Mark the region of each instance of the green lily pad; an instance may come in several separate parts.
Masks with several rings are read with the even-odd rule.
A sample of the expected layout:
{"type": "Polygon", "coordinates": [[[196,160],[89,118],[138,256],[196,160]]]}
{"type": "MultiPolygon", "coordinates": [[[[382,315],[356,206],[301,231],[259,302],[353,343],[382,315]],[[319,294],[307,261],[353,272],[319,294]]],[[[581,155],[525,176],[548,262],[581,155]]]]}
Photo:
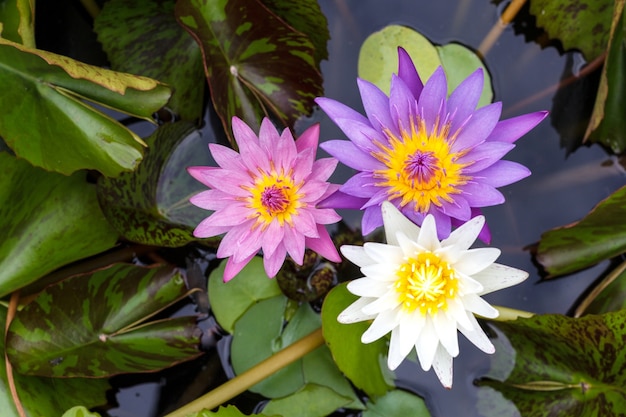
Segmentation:
{"type": "Polygon", "coordinates": [[[231,134],[230,124],[233,116],[238,116],[256,131],[263,115],[271,115],[279,120],[286,126],[290,126],[301,116],[311,114],[315,98],[322,95],[322,81],[321,74],[314,60],[315,49],[309,38],[289,25],[257,1],[239,0],[205,2],[198,0],[179,0],[176,4],[176,15],[180,22],[199,42],[203,52],[206,73],[214,106],[227,133],[231,134]]]}
{"type": "Polygon", "coordinates": [[[11,149],[19,156],[40,167],[68,175],[79,169],[95,169],[107,176],[115,176],[122,172],[134,169],[141,160],[144,144],[139,136],[111,117],[84,102],[90,101],[120,112],[147,119],[156,111],[165,105],[170,95],[170,89],[154,80],[92,66],[53,53],[29,48],[0,38],[0,90],[3,96],[0,108],[3,116],[0,120],[0,134],[11,149]]]}
{"type": "MultiPolygon", "coordinates": [[[[106,391],[110,389],[108,381],[104,379],[90,379],[80,378],[62,379],[23,375],[13,372],[14,380],[18,395],[27,413],[31,416],[60,416],[64,411],[78,403],[83,404],[88,407],[100,406],[106,404],[106,391]]],[[[20,417],[14,405],[7,379],[5,361],[0,361],[0,407],[3,417],[20,417]]],[[[5,329],[7,311],[6,307],[0,307],[0,328],[5,329]]],[[[4,338],[0,338],[0,354],[4,355],[4,338]]]]}
{"type": "Polygon", "coordinates": [[[405,391],[399,390],[393,390],[388,392],[383,396],[375,399],[367,404],[367,409],[363,412],[362,417],[404,417],[408,416],[419,417],[430,417],[430,413],[423,399],[415,395],[405,391]]]}
{"type": "Polygon", "coordinates": [[[116,244],[118,235],[107,222],[98,205],[95,187],[86,182],[84,173],[77,173],[68,177],[54,173],[50,173],[32,166],[25,161],[14,157],[5,152],[0,152],[0,201],[6,202],[0,206],[0,228],[2,235],[0,242],[0,296],[6,295],[34,281],[52,271],[68,263],[108,250],[116,244]]]}
{"type": "Polygon", "coordinates": [[[87,275],[79,275],[47,288],[32,302],[19,311],[10,326],[7,335],[7,354],[16,371],[24,374],[57,377],[105,377],[121,373],[154,371],[199,356],[199,331],[195,323],[196,317],[182,317],[146,322],[150,317],[188,295],[182,276],[177,270],[168,265],[157,268],[147,268],[130,265],[118,265],[87,275]]]}
{"type": "Polygon", "coordinates": [[[322,321],[324,337],[337,366],[352,382],[355,386],[361,389],[370,396],[382,396],[393,387],[391,381],[391,374],[385,363],[381,368],[387,353],[387,343],[384,338],[369,344],[362,344],[361,337],[370,324],[364,322],[349,324],[342,324],[337,321],[338,315],[353,302],[358,298],[350,293],[345,283],[337,286],[326,296],[322,309],[322,321]]]}
{"type": "Polygon", "coordinates": [[[553,38],[560,40],[565,50],[574,49],[580,50],[588,61],[591,61],[603,53],[607,46],[614,0],[531,0],[530,5],[530,13],[537,18],[537,26],[541,27],[553,38]]]}
{"type": "Polygon", "coordinates": [[[65,412],[62,416],[63,417],[100,417],[100,414],[91,412],[86,408],[83,406],[75,406],[77,407],[73,407],[65,412]]]}
{"type": "Polygon", "coordinates": [[[624,332],[626,325],[626,311],[597,315],[590,315],[576,319],[558,315],[541,315],[526,319],[518,319],[514,321],[493,323],[496,328],[503,332],[507,340],[496,339],[496,352],[493,358],[493,366],[486,378],[480,381],[479,385],[493,388],[500,393],[501,397],[490,395],[481,402],[483,415],[488,417],[497,415],[492,410],[501,410],[507,406],[493,401],[512,401],[520,414],[526,417],[537,417],[549,415],[562,415],[586,417],[597,416],[621,416],[626,408],[626,393],[623,388],[626,381],[626,359],[622,353],[626,347],[624,332]]]}
{"type": "Polygon", "coordinates": [[[167,106],[184,120],[196,120],[201,119],[205,84],[201,52],[198,45],[188,32],[181,28],[174,16],[174,0],[159,1],[147,0],[113,0],[106,3],[94,23],[94,28],[114,70],[147,76],[164,82],[173,87],[174,91],[167,106]]]}
{"type": "Polygon", "coordinates": [[[32,47],[35,45],[34,30],[34,15],[30,0],[0,0],[0,23],[2,27],[1,33],[2,37],[11,41],[32,47]]]}
{"type": "Polygon", "coordinates": [[[389,94],[392,73],[397,73],[398,65],[398,46],[403,47],[413,60],[421,80],[425,82],[442,63],[437,49],[425,36],[410,28],[398,25],[390,25],[370,35],[363,43],[359,52],[358,67],[359,77],[371,82],[387,94],[389,94]]]}
{"type": "Polygon", "coordinates": [[[491,83],[491,78],[487,69],[480,57],[472,50],[460,44],[453,43],[435,47],[438,52],[447,77],[448,87],[448,95],[465,79],[478,68],[483,68],[484,82],[482,94],[478,103],[478,108],[491,103],[493,99],[493,91],[491,83]]]}
{"type": "Polygon", "coordinates": [[[551,277],[567,274],[593,265],[601,261],[618,255],[626,251],[626,198],[626,187],[622,187],[597,205],[592,210],[588,215],[576,223],[552,230],[542,234],[535,257],[551,277]]]}
{"type": "MultiPolygon", "coordinates": [[[[101,177],[98,182],[98,198],[104,214],[117,231],[128,240],[142,244],[169,247],[179,247],[198,239],[193,236],[193,230],[202,219],[206,216],[206,212],[190,204],[189,197],[204,189],[202,185],[187,173],[186,168],[198,161],[196,145],[202,140],[194,125],[189,122],[177,122],[160,126],[146,141],[149,145],[143,162],[136,171],[122,174],[116,178],[101,177]]],[[[217,245],[218,239],[203,239],[206,244],[212,242],[217,245]]]]}
{"type": "Polygon", "coordinates": [[[624,116],[624,99],[626,93],[626,8],[623,1],[616,1],[607,58],[604,64],[592,116],[585,136],[592,141],[603,144],[617,154],[623,154],[626,150],[626,120],[624,116]]]}
{"type": "Polygon", "coordinates": [[[226,261],[222,262],[219,267],[212,271],[209,277],[208,292],[211,309],[217,321],[224,330],[230,333],[234,333],[234,326],[237,320],[252,306],[260,301],[280,295],[281,291],[276,281],[268,278],[263,266],[263,260],[259,257],[254,257],[239,273],[236,277],[228,282],[223,282],[223,277],[226,261]]]}
{"type": "MultiPolygon", "coordinates": [[[[186,417],[248,417],[248,415],[244,414],[240,411],[233,405],[228,405],[225,407],[221,405],[215,413],[209,410],[203,410],[199,412],[191,414],[186,417]]],[[[272,417],[265,414],[252,414],[253,416],[266,417],[272,417]]]]}
{"type": "Polygon", "coordinates": [[[352,402],[352,399],[341,396],[331,389],[327,387],[314,384],[307,384],[293,394],[283,398],[270,400],[263,409],[264,413],[268,415],[292,416],[305,417],[324,417],[341,407],[345,406],[352,402]]]}

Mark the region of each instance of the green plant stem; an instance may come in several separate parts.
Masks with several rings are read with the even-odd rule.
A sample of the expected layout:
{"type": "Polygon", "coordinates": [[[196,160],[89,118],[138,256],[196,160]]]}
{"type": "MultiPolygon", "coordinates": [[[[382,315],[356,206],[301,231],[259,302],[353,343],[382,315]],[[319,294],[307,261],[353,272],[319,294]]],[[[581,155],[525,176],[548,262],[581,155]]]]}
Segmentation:
{"type": "Polygon", "coordinates": [[[83,6],[90,16],[94,19],[97,17],[100,12],[100,9],[98,5],[95,1],[96,0],[81,0],[81,2],[83,6]]]}
{"type": "Polygon", "coordinates": [[[535,314],[530,312],[514,309],[506,307],[496,306],[492,306],[499,311],[499,316],[490,320],[499,321],[509,321],[514,320],[520,317],[525,318],[530,318],[535,314]]]}
{"type": "Polygon", "coordinates": [[[245,372],[239,375],[192,402],[165,416],[166,417],[183,417],[193,413],[206,409],[210,410],[226,402],[291,363],[303,357],[308,353],[316,349],[324,343],[321,327],[315,331],[256,365],[245,372]]]}

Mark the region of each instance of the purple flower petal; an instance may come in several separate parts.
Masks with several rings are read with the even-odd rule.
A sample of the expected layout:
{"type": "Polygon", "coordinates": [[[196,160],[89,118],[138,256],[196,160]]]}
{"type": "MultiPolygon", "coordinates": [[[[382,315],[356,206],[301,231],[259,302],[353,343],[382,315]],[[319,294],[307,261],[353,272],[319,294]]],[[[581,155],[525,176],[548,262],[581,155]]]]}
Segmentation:
{"type": "Polygon", "coordinates": [[[475,110],[481,96],[483,88],[484,78],[483,70],[479,68],[471,74],[462,82],[457,87],[451,94],[448,100],[448,111],[453,115],[450,132],[454,133],[461,125],[475,110]]]}
{"type": "Polygon", "coordinates": [[[342,126],[336,121],[339,120],[354,121],[364,125],[369,125],[369,120],[364,116],[353,109],[335,100],[323,97],[319,97],[314,100],[334,122],[343,130],[342,126]]]}
{"type": "Polygon", "coordinates": [[[481,108],[474,112],[472,116],[462,128],[459,134],[454,141],[451,151],[458,152],[475,146],[485,141],[491,133],[498,122],[501,112],[501,102],[496,102],[481,108]]]}
{"type": "Polygon", "coordinates": [[[438,67],[426,83],[418,100],[418,108],[423,118],[426,125],[427,132],[430,134],[436,121],[443,122],[443,118],[446,110],[445,106],[447,94],[447,82],[445,74],[442,67],[438,67]]]}
{"type": "Polygon", "coordinates": [[[306,238],[305,241],[306,246],[318,253],[327,259],[333,262],[341,262],[342,259],[337,250],[326,229],[322,226],[318,226],[318,230],[319,238],[306,238]]]}
{"type": "Polygon", "coordinates": [[[391,129],[394,134],[398,134],[397,129],[393,129],[396,124],[392,118],[390,113],[389,98],[378,87],[371,83],[361,79],[357,79],[357,83],[359,88],[364,108],[369,122],[374,129],[381,132],[387,129],[391,129]]]}
{"type": "MultiPolygon", "coordinates": [[[[394,75],[392,75],[389,103],[389,105],[391,112],[395,119],[395,123],[400,131],[409,132],[411,131],[411,120],[414,120],[416,108],[416,101],[411,91],[401,78],[394,75]]],[[[399,133],[394,133],[396,137],[400,137],[399,133]]]]}
{"type": "Polygon", "coordinates": [[[458,195],[452,203],[447,202],[443,202],[441,209],[447,216],[465,221],[469,220],[471,215],[471,210],[467,200],[462,196],[458,195]]]}
{"type": "Polygon", "coordinates": [[[374,184],[371,173],[367,172],[360,172],[352,177],[341,187],[341,191],[347,194],[357,197],[366,198],[370,198],[375,193],[379,190],[374,184]]]}
{"type": "Polygon", "coordinates": [[[367,235],[373,231],[378,227],[383,225],[382,214],[380,206],[373,206],[365,209],[362,219],[362,231],[363,235],[367,235]]]}
{"type": "Polygon", "coordinates": [[[343,140],[333,140],[325,142],[320,145],[321,148],[347,166],[360,171],[370,171],[380,169],[384,169],[385,166],[380,162],[370,155],[361,151],[351,142],[343,140]]]}
{"type": "Polygon", "coordinates": [[[361,198],[346,194],[338,190],[323,200],[319,202],[317,206],[320,208],[351,209],[360,209],[367,201],[367,199],[361,198]]]}
{"type": "Polygon", "coordinates": [[[464,164],[470,164],[462,169],[464,174],[465,174],[478,172],[492,165],[499,160],[515,146],[513,144],[502,142],[485,142],[471,150],[469,153],[458,159],[458,162],[464,164]]]}
{"type": "Polygon", "coordinates": [[[403,48],[399,47],[398,50],[398,75],[410,89],[416,101],[419,97],[423,89],[423,84],[417,72],[414,64],[407,52],[403,48]]]}
{"type": "Polygon", "coordinates": [[[533,128],[543,120],[548,115],[548,111],[541,111],[539,112],[531,113],[500,121],[493,130],[487,139],[489,141],[499,141],[511,143],[514,142],[533,128]]]}
{"type": "Polygon", "coordinates": [[[480,179],[482,183],[495,187],[505,186],[518,181],[532,174],[528,168],[518,163],[504,160],[500,160],[483,170],[474,174],[475,177],[480,179]]]}
{"type": "Polygon", "coordinates": [[[491,186],[483,183],[471,182],[463,186],[463,196],[469,203],[473,207],[484,207],[491,206],[503,203],[505,200],[503,195],[497,190],[491,186]]]}

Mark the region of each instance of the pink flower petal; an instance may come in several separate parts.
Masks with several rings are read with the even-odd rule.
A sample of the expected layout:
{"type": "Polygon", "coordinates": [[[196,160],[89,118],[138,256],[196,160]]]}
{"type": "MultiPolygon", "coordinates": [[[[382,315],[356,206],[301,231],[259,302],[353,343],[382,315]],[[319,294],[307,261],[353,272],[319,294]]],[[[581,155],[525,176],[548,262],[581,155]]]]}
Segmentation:
{"type": "Polygon", "coordinates": [[[295,142],[297,151],[301,152],[306,149],[310,148],[313,149],[317,149],[319,140],[320,124],[314,124],[305,130],[298,138],[295,142]]]}
{"type": "Polygon", "coordinates": [[[318,238],[305,238],[305,245],[312,250],[318,253],[325,258],[333,262],[341,262],[342,260],[333,242],[324,226],[318,224],[318,238]]]}

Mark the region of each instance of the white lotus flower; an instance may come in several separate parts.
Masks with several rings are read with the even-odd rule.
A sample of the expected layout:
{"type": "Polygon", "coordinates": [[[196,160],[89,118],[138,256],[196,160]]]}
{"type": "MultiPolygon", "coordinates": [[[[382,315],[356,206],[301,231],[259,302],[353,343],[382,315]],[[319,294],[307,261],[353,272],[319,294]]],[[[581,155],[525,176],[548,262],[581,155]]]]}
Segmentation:
{"type": "Polygon", "coordinates": [[[485,223],[484,216],[477,216],[461,226],[440,242],[437,237],[435,221],[432,215],[426,217],[421,228],[403,216],[393,204],[384,202],[382,208],[387,244],[368,242],[362,246],[342,246],[341,251],[348,259],[360,267],[364,277],[349,282],[348,290],[360,298],[338,315],[338,322],[347,323],[374,320],[361,339],[363,343],[370,343],[392,332],[388,356],[388,367],[394,371],[415,346],[421,367],[426,371],[433,367],[444,388],[452,387],[452,360],[459,352],[457,329],[482,351],[492,353],[496,350],[479,325],[474,314],[489,318],[498,317],[498,311],[482,299],[481,295],[520,283],[529,276],[525,271],[494,263],[501,251],[495,248],[469,249],[485,223]]]}

